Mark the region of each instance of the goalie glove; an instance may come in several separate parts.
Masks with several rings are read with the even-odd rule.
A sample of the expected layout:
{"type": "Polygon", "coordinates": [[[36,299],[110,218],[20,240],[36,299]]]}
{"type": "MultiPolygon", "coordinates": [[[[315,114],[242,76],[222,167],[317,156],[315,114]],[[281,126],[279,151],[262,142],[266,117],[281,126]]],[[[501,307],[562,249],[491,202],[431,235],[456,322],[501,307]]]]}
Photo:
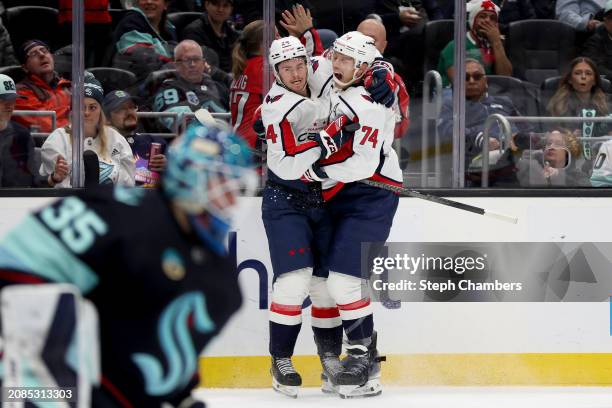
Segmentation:
{"type": "Polygon", "coordinates": [[[392,65],[380,59],[376,59],[373,63],[364,76],[364,86],[371,96],[374,101],[384,105],[388,108],[392,107],[395,101],[395,91],[397,87],[397,84],[394,80],[394,70],[392,65]]]}

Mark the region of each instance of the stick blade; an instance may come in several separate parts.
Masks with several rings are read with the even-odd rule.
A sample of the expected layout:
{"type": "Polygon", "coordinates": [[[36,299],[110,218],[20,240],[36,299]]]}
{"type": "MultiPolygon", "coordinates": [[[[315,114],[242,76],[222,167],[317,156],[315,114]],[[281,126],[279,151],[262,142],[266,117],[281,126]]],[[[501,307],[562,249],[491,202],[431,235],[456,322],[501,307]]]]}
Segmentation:
{"type": "Polygon", "coordinates": [[[508,222],[513,224],[517,224],[518,222],[518,217],[515,217],[490,211],[486,209],[483,215],[503,221],[508,222]]]}

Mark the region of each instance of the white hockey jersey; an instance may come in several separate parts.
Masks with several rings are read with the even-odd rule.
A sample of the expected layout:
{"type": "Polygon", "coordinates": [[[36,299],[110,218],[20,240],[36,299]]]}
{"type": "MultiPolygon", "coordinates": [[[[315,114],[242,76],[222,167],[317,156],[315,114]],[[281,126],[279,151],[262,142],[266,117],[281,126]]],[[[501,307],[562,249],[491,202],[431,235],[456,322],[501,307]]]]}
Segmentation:
{"type": "Polygon", "coordinates": [[[318,162],[319,166],[326,172],[329,178],[322,182],[324,199],[328,200],[340,190],[344,184],[366,179],[370,179],[394,186],[402,186],[403,182],[402,173],[397,156],[392,147],[394,136],[395,120],[393,110],[374,102],[363,86],[353,86],[343,91],[333,88],[330,97],[331,104],[330,123],[342,115],[347,115],[352,122],[357,122],[361,125],[350,140],[344,143],[338,152],[326,159],[318,162]]]}
{"type": "Polygon", "coordinates": [[[612,139],[602,144],[595,159],[592,174],[590,180],[593,187],[612,187],[612,139]]]}
{"type": "Polygon", "coordinates": [[[269,179],[299,189],[307,189],[305,182],[299,180],[303,175],[321,155],[321,149],[314,139],[313,134],[320,132],[327,123],[329,111],[329,102],[319,100],[315,97],[311,98],[301,96],[279,85],[275,82],[264,99],[261,112],[262,119],[266,134],[268,175],[269,179]]]}

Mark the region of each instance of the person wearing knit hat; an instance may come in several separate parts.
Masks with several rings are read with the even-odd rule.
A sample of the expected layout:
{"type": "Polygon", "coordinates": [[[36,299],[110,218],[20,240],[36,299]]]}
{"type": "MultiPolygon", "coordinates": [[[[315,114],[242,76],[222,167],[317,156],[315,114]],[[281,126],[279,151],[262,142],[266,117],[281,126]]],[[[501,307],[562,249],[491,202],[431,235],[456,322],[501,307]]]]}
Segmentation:
{"type": "MultiPolygon", "coordinates": [[[[466,43],[466,58],[472,58],[481,62],[485,68],[487,74],[492,74],[512,76],[512,65],[505,52],[498,24],[498,18],[500,10],[498,6],[490,0],[472,0],[467,3],[466,8],[468,16],[468,29],[466,43]]],[[[453,74],[454,50],[454,39],[441,51],[438,70],[442,77],[444,86],[448,86],[453,74]]]]}
{"type": "MultiPolygon", "coordinates": [[[[26,77],[17,85],[17,93],[25,98],[16,101],[16,110],[54,111],[56,115],[56,126],[61,127],[69,123],[69,117],[71,98],[70,92],[71,84],[68,80],[61,78],[55,71],[54,57],[48,45],[43,41],[36,39],[31,39],[26,41],[15,51],[23,69],[26,73],[26,77]]],[[[28,128],[35,127],[42,132],[50,132],[54,130],[50,116],[17,116],[14,120],[28,128]]]]}
{"type": "MultiPolygon", "coordinates": [[[[102,106],[104,98],[104,91],[100,82],[91,75],[86,75],[84,83],[83,122],[83,134],[80,138],[84,144],[84,150],[92,150],[98,155],[100,175],[99,180],[100,184],[119,184],[133,186],[135,173],[134,159],[129,145],[123,136],[113,128],[106,125],[106,120],[102,106]]],[[[70,174],[72,156],[71,125],[56,129],[49,135],[42,146],[40,174],[47,177],[49,186],[62,188],[71,187],[70,174]]]]}

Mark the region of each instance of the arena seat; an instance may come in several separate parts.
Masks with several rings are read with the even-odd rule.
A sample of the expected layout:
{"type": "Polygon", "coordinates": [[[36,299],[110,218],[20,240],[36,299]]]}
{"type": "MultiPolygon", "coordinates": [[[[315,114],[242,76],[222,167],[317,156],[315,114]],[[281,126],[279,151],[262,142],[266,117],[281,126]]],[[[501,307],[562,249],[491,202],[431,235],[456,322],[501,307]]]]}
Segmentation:
{"type": "Polygon", "coordinates": [[[570,25],[554,20],[526,20],[510,23],[506,43],[506,48],[508,56],[513,66],[513,76],[532,83],[538,85],[547,78],[560,75],[561,70],[575,57],[575,31],[570,25]]]}
{"type": "Polygon", "coordinates": [[[86,69],[90,72],[100,81],[105,93],[108,93],[115,90],[127,90],[136,83],[136,76],[131,72],[123,69],[111,67],[94,67],[86,69]]]}
{"type": "Polygon", "coordinates": [[[58,10],[50,7],[32,6],[19,6],[6,9],[5,14],[6,27],[10,34],[15,49],[18,49],[21,44],[27,40],[35,38],[45,41],[52,49],[56,49],[59,45],[59,41],[58,10]]]}
{"type": "Polygon", "coordinates": [[[8,76],[12,78],[15,83],[17,83],[24,79],[26,75],[25,71],[24,71],[20,65],[12,65],[14,66],[10,66],[0,67],[0,74],[3,74],[8,76]]]}
{"type": "Polygon", "coordinates": [[[14,7],[23,6],[40,6],[54,8],[58,9],[59,5],[58,0],[3,0],[2,3],[6,9],[14,7]]]}
{"type": "Polygon", "coordinates": [[[440,53],[445,46],[453,39],[454,33],[454,20],[437,20],[435,21],[430,21],[425,25],[424,34],[424,48],[425,52],[424,59],[424,72],[437,69],[440,53]]]}
{"type": "Polygon", "coordinates": [[[540,97],[539,90],[537,86],[528,82],[509,76],[495,75],[487,75],[488,93],[493,96],[505,96],[511,99],[522,116],[542,116],[539,103],[540,97]]]}
{"type": "Polygon", "coordinates": [[[177,37],[182,40],[182,32],[185,27],[203,15],[199,12],[176,12],[168,14],[168,19],[176,28],[177,37]]]}

